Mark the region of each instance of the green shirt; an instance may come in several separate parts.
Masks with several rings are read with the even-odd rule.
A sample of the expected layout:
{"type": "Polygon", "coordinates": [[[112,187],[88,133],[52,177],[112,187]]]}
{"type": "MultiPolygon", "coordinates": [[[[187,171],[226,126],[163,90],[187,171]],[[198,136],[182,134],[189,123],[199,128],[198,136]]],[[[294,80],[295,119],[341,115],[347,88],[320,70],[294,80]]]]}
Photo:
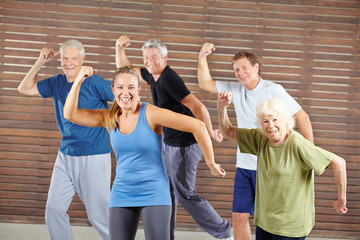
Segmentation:
{"type": "Polygon", "coordinates": [[[302,237],[308,235],[312,229],[315,223],[314,188],[314,170],[319,175],[323,173],[335,155],[314,145],[300,134],[293,130],[289,134],[288,138],[279,146],[272,146],[264,133],[259,129],[239,129],[237,131],[237,140],[241,152],[250,153],[258,156],[257,171],[254,223],[264,230],[273,234],[290,237],[302,237]]]}

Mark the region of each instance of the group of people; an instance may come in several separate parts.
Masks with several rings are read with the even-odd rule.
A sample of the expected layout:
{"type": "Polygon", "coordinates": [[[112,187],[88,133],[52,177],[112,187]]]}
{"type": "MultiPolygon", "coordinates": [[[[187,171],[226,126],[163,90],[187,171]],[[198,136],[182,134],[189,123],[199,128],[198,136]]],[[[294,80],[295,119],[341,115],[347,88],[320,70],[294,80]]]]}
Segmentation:
{"type": "Polygon", "coordinates": [[[175,238],[177,202],[183,207],[206,232],[219,239],[251,239],[249,216],[253,213],[257,239],[305,239],[314,225],[314,171],[320,174],[328,167],[333,169],[338,191],[338,197],[333,206],[339,214],[346,214],[346,172],[345,161],[340,157],[314,145],[311,123],[307,114],[282,86],[261,78],[260,64],[256,55],[242,50],[234,56],[232,62],[237,82],[213,81],[206,58],[215,50],[214,43],[204,43],[199,53],[198,64],[198,79],[200,87],[206,91],[218,94],[218,114],[221,131],[213,128],[209,112],[203,103],[189,91],[181,77],[167,64],[167,46],[158,39],[149,39],[142,47],[144,67],[133,67],[124,50],[131,45],[130,37],[122,36],[116,41],[116,71],[111,82],[97,75],[92,67],[84,65],[85,53],[83,45],[78,40],[68,40],[61,45],[60,52],[43,47],[38,59],[17,88],[21,94],[54,98],[55,115],[62,140],[54,166],[46,205],[45,220],[51,239],[73,239],[69,217],[66,213],[75,194],[79,195],[85,206],[89,221],[103,239],[134,239],[141,215],[146,239],[167,240],[175,238]],[[226,173],[215,160],[211,141],[221,142],[224,137],[238,144],[232,213],[232,225],[221,217],[207,200],[198,195],[195,188],[197,166],[203,155],[212,175],[223,177],[226,173]],[[63,73],[40,81],[37,76],[44,64],[59,56],[63,73]],[[140,101],[141,81],[147,82],[150,86],[154,105],[140,101]],[[235,107],[238,127],[233,127],[227,115],[227,108],[232,101],[235,107]],[[111,170],[111,147],[116,157],[116,175],[110,192],[111,170]],[[293,130],[296,119],[301,135],[293,130]],[[107,101],[113,101],[112,109],[107,109],[107,101]]]}

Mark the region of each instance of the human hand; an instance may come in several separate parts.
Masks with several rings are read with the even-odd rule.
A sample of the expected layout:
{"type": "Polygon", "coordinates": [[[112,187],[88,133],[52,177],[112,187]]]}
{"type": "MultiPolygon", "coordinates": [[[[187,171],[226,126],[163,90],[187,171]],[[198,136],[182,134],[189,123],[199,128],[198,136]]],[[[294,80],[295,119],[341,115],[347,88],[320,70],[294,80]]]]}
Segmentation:
{"type": "Polygon", "coordinates": [[[212,139],[219,143],[222,142],[223,138],[223,136],[220,129],[215,129],[214,128],[213,133],[211,137],[212,139]]]}
{"type": "Polygon", "coordinates": [[[76,83],[80,83],[80,84],[87,78],[93,75],[95,72],[92,67],[88,66],[82,66],[80,70],[78,75],[75,80],[76,83]]]}
{"type": "Polygon", "coordinates": [[[346,204],[346,200],[339,199],[333,203],[333,206],[337,213],[341,215],[342,215],[346,214],[348,209],[347,210],[346,204]]]}
{"type": "Polygon", "coordinates": [[[199,58],[202,58],[207,56],[212,53],[212,52],[216,50],[213,43],[205,42],[207,43],[204,43],[199,53],[199,58]]]}
{"type": "Polygon", "coordinates": [[[221,92],[218,96],[218,102],[217,104],[218,108],[226,108],[230,105],[232,97],[232,93],[229,91],[225,91],[221,92]]]}
{"type": "Polygon", "coordinates": [[[45,47],[41,49],[40,54],[38,60],[40,62],[43,64],[44,64],[50,61],[59,55],[59,52],[56,51],[52,49],[48,48],[45,48],[45,47]]]}
{"type": "Polygon", "coordinates": [[[126,35],[122,35],[124,36],[119,37],[116,42],[115,46],[117,47],[115,48],[122,49],[123,49],[130,46],[131,45],[130,38],[129,39],[126,35]]]}
{"type": "Polygon", "coordinates": [[[216,163],[214,165],[210,166],[209,167],[212,175],[215,176],[219,176],[224,177],[226,174],[225,170],[222,167],[221,169],[221,165],[216,163]]]}

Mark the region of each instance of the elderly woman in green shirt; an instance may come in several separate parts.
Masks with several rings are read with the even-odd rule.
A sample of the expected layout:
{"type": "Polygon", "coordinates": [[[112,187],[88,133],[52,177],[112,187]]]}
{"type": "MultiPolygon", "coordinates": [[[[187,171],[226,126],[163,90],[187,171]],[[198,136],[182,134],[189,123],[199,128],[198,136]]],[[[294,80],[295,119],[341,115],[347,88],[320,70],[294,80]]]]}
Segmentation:
{"type": "Polygon", "coordinates": [[[338,191],[338,199],[334,202],[333,206],[337,213],[342,214],[347,213],[346,202],[346,165],[344,159],[313,144],[293,129],[295,122],[285,104],[281,99],[274,98],[263,102],[257,107],[257,118],[259,129],[242,129],[233,127],[228,118],[227,111],[231,98],[231,92],[224,92],[220,94],[218,101],[218,113],[222,132],[224,137],[238,144],[241,152],[258,155],[254,222],[256,226],[256,240],[279,239],[305,239],[312,229],[315,223],[314,190],[314,171],[320,175],[329,167],[333,169],[338,191]]]}

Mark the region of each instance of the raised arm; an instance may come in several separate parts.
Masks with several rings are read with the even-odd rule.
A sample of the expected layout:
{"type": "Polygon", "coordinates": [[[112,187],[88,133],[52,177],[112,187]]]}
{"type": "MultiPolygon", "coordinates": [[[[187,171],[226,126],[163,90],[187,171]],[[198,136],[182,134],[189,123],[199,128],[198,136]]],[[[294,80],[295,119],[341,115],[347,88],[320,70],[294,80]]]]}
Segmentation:
{"type": "Polygon", "coordinates": [[[47,48],[42,48],[39,57],[33,66],[26,75],[18,87],[18,91],[22,94],[28,95],[31,96],[39,95],[39,92],[37,86],[37,76],[41,69],[43,65],[53,59],[59,55],[59,52],[54,51],[53,49],[47,48]]]}
{"type": "Polygon", "coordinates": [[[131,44],[130,38],[128,36],[124,35],[117,39],[115,46],[116,51],[115,58],[116,64],[116,68],[124,67],[125,66],[129,66],[135,69],[138,73],[141,81],[144,81],[141,76],[141,68],[135,66],[131,64],[130,60],[127,57],[125,50],[125,48],[130,46],[131,44]]]}
{"type": "Polygon", "coordinates": [[[215,163],[214,154],[211,139],[207,131],[205,124],[201,121],[192,117],[181,114],[176,113],[169,110],[157,107],[153,105],[148,104],[146,111],[146,115],[150,126],[154,129],[164,126],[166,127],[175,129],[180,131],[189,132],[193,134],[203,153],[206,163],[210,170],[212,175],[217,176],[225,176],[225,172],[220,165],[215,163]]]}
{"type": "Polygon", "coordinates": [[[347,213],[346,200],[347,202],[346,195],[347,182],[346,169],[346,163],[344,159],[336,155],[329,165],[329,167],[333,169],[335,179],[337,187],[338,193],[338,199],[333,204],[335,211],[340,214],[345,214],[347,213]]]}
{"type": "Polygon", "coordinates": [[[214,44],[210,43],[204,43],[199,53],[198,60],[198,67],[197,74],[200,88],[201,88],[206,91],[214,93],[217,93],[216,82],[212,79],[208,65],[207,58],[208,55],[212,53],[215,49],[214,44]]]}
{"type": "Polygon", "coordinates": [[[220,142],[224,139],[219,129],[213,129],[211,120],[210,115],[206,107],[196,96],[191,93],[190,93],[180,101],[182,104],[189,108],[196,118],[204,122],[207,130],[211,138],[218,142],[220,142]]]}
{"type": "Polygon", "coordinates": [[[125,52],[125,48],[130,46],[131,44],[130,39],[125,35],[118,38],[115,45],[116,50],[116,54],[115,58],[116,62],[116,68],[118,68],[126,66],[131,66],[131,63],[127,57],[125,52]]]}
{"type": "Polygon", "coordinates": [[[236,129],[237,128],[233,127],[230,121],[227,113],[227,109],[231,101],[232,96],[231,92],[227,91],[224,91],[219,94],[217,107],[219,120],[220,128],[224,137],[232,141],[237,142],[236,129]]]}
{"type": "Polygon", "coordinates": [[[312,126],[308,114],[301,108],[295,115],[296,120],[299,128],[300,133],[308,140],[313,143],[314,143],[312,126]]]}
{"type": "Polygon", "coordinates": [[[89,127],[104,127],[109,130],[108,122],[109,114],[109,110],[103,109],[92,110],[92,109],[78,109],[79,94],[82,82],[88,77],[92,76],[94,72],[93,68],[88,66],[82,66],[82,67],[77,77],[74,82],[72,87],[67,97],[64,108],[64,118],[76,124],[89,127]]]}

